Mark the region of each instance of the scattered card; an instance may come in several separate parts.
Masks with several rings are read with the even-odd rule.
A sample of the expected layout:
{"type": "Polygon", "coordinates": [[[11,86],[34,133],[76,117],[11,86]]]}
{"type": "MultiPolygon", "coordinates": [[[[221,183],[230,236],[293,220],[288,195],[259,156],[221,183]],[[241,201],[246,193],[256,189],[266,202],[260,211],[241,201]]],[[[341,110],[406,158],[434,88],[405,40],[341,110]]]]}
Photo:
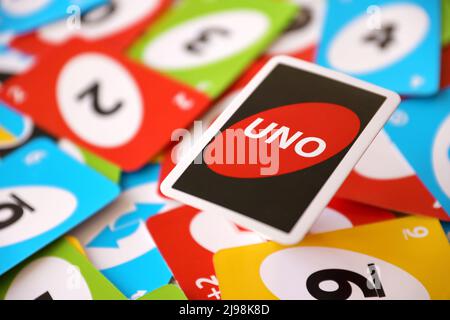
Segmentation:
{"type": "Polygon", "coordinates": [[[23,72],[31,67],[33,63],[33,58],[29,56],[19,52],[15,50],[10,49],[7,47],[3,47],[0,51],[0,84],[2,83],[12,76],[23,72]]]}
{"type": "Polygon", "coordinates": [[[95,269],[85,256],[80,253],[69,241],[63,238],[55,242],[43,250],[33,256],[0,278],[0,300],[125,300],[126,298],[99,272],[95,269]]]}
{"type": "Polygon", "coordinates": [[[450,107],[450,88],[447,88],[436,96],[427,100],[421,99],[412,99],[404,101],[386,126],[387,132],[417,173],[419,177],[438,201],[435,205],[438,207],[442,207],[450,218],[450,107]]]}
{"type": "Polygon", "coordinates": [[[303,237],[326,206],[366,149],[382,128],[401,100],[395,93],[330,70],[291,57],[279,57],[272,59],[215,121],[197,143],[161,184],[163,194],[193,207],[226,215],[232,221],[248,229],[259,232],[268,238],[284,244],[296,243],[303,237]],[[309,90],[298,90],[305,86],[309,90]]]}
{"type": "Polygon", "coordinates": [[[442,44],[445,45],[450,45],[450,0],[442,0],[442,44]]]}
{"type": "Polygon", "coordinates": [[[88,218],[111,202],[118,196],[119,190],[117,186],[102,176],[63,153],[50,139],[38,138],[5,157],[0,163],[0,211],[10,215],[0,221],[0,274],[4,273],[43,247],[70,230],[88,218]]]}
{"type": "Polygon", "coordinates": [[[431,95],[437,93],[439,85],[441,38],[441,1],[437,0],[426,1],[418,0],[411,0],[406,2],[401,0],[363,0],[357,1],[334,0],[329,1],[326,21],[318,55],[318,63],[326,67],[335,69],[373,83],[390,89],[404,95],[431,95]]]}
{"type": "MultiPolygon", "coordinates": [[[[213,255],[220,250],[252,244],[266,242],[261,236],[255,233],[239,227],[222,216],[211,212],[204,212],[185,206],[149,219],[147,225],[154,240],[173,273],[175,278],[189,299],[202,300],[220,300],[219,288],[213,265],[213,255]]],[[[394,218],[394,215],[390,212],[343,200],[334,199],[327,207],[311,229],[310,233],[319,233],[349,228],[358,225],[367,224],[394,218]]]]}
{"type": "Polygon", "coordinates": [[[391,140],[385,131],[386,130],[382,130],[359,161],[352,172],[338,191],[337,196],[371,205],[376,206],[403,213],[425,215],[441,219],[449,220],[450,218],[441,207],[436,205],[436,200],[417,176],[415,171],[404,157],[398,148],[391,140]]]}
{"type": "Polygon", "coordinates": [[[284,247],[272,242],[221,251],[214,256],[214,263],[223,299],[273,299],[292,300],[296,299],[319,300],[382,300],[386,299],[393,300],[403,299],[410,300],[448,300],[450,296],[450,280],[447,275],[450,267],[450,254],[448,242],[437,219],[411,217],[324,234],[306,237],[297,247],[284,247]]]}
{"type": "Polygon", "coordinates": [[[121,182],[123,192],[119,198],[110,206],[90,220],[76,229],[73,234],[83,245],[89,258],[98,269],[130,299],[134,299],[169,283],[172,275],[155,244],[145,225],[148,218],[176,207],[178,204],[173,201],[161,198],[157,192],[157,182],[160,169],[160,165],[150,165],[135,173],[123,175],[121,182]]]}
{"type": "Polygon", "coordinates": [[[123,57],[120,53],[102,46],[77,40],[72,40],[43,58],[29,71],[8,81],[4,84],[1,96],[8,104],[33,118],[36,124],[56,137],[64,137],[117,165],[127,171],[135,170],[143,166],[169,142],[173,130],[187,126],[208,106],[209,100],[206,96],[188,87],[148,69],[123,57]],[[35,84],[46,83],[44,87],[35,84]]]}
{"type": "Polygon", "coordinates": [[[170,0],[111,0],[92,10],[81,14],[79,18],[79,25],[73,28],[68,28],[66,19],[42,27],[30,34],[23,35],[12,40],[11,46],[28,53],[39,55],[49,51],[73,38],[79,38],[105,45],[112,46],[119,50],[123,50],[152,23],[155,18],[169,5],[170,0]]]}
{"type": "Polygon", "coordinates": [[[212,99],[220,96],[226,89],[276,38],[291,21],[296,13],[296,7],[284,1],[262,0],[257,1],[245,0],[197,0],[195,1],[184,1],[170,11],[154,25],[149,30],[131,49],[130,55],[150,67],[165,73],[208,94],[212,99]]]}

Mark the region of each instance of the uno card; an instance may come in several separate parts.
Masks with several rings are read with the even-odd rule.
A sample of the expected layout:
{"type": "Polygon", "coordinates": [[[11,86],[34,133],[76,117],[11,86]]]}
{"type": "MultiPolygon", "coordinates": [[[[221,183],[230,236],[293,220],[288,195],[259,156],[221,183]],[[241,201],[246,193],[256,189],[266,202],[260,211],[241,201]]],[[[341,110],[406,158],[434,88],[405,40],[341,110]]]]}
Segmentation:
{"type": "Polygon", "coordinates": [[[450,296],[450,279],[447,275],[450,267],[450,247],[437,219],[411,217],[308,237],[297,246],[285,247],[272,242],[221,251],[214,256],[214,263],[223,299],[330,300],[448,300],[450,296]]]}
{"type": "MultiPolygon", "coordinates": [[[[30,118],[22,115],[4,104],[0,102],[0,159],[23,145],[30,140],[37,137],[43,137],[50,138],[46,133],[35,126],[30,118]]],[[[61,139],[58,144],[61,149],[78,161],[86,164],[100,173],[112,181],[118,183],[120,176],[120,169],[111,163],[79,147],[65,139],[61,139]]]]}
{"type": "Polygon", "coordinates": [[[259,56],[293,19],[296,12],[296,7],[284,1],[262,0],[257,1],[245,0],[201,0],[197,1],[184,1],[175,7],[153,26],[149,30],[131,49],[130,55],[150,67],[165,73],[208,94],[212,98],[218,97],[240,74],[255,59],[259,56]]]}
{"type": "Polygon", "coordinates": [[[0,164],[0,211],[4,213],[0,225],[0,275],[32,254],[79,224],[104,207],[117,197],[119,191],[117,186],[102,176],[63,153],[50,139],[38,138],[5,157],[0,164]]]}
{"type": "MultiPolygon", "coordinates": [[[[212,212],[205,212],[185,206],[149,219],[147,225],[154,240],[173,273],[177,281],[189,299],[204,300],[220,300],[220,292],[213,265],[213,255],[223,249],[264,242],[266,241],[261,236],[255,233],[239,227],[222,216],[212,212]]],[[[358,204],[343,200],[334,199],[327,207],[311,229],[310,233],[319,233],[348,228],[353,226],[381,221],[394,218],[393,214],[387,211],[358,204]]]]}
{"type": "Polygon", "coordinates": [[[337,196],[347,199],[404,213],[425,215],[449,221],[449,217],[445,212],[436,202],[436,200],[417,176],[415,171],[404,157],[398,148],[391,140],[383,129],[356,165],[352,172],[338,191],[337,196]]]}
{"type": "Polygon", "coordinates": [[[106,0],[2,0],[0,3],[0,33],[4,33],[19,34],[31,31],[41,26],[59,19],[67,18],[67,28],[77,28],[76,24],[82,12],[87,11],[99,5],[106,3],[106,0]]]}
{"type": "Polygon", "coordinates": [[[125,300],[126,298],[99,272],[92,265],[68,240],[63,238],[55,242],[43,250],[33,256],[0,278],[0,300],[125,300]]]}
{"type": "Polygon", "coordinates": [[[75,28],[68,28],[66,20],[62,20],[42,27],[32,33],[17,37],[11,42],[11,46],[26,52],[37,55],[47,52],[55,47],[73,38],[80,38],[89,41],[98,42],[109,46],[113,46],[119,50],[123,50],[152,23],[152,22],[169,4],[170,0],[111,0],[96,8],[87,12],[81,13],[79,20],[79,25],[75,28]]]}
{"type": "Polygon", "coordinates": [[[1,96],[7,103],[33,118],[36,124],[56,137],[63,137],[112,162],[128,172],[142,167],[168,143],[173,130],[187,126],[200,113],[208,106],[209,100],[206,96],[190,88],[129,60],[114,50],[107,49],[103,46],[76,40],[72,40],[43,58],[29,71],[8,81],[4,84],[1,96]],[[37,83],[45,83],[45,86],[36,86],[37,83]]]}
{"type": "Polygon", "coordinates": [[[421,99],[413,99],[404,101],[388,123],[386,127],[387,132],[417,173],[419,177],[437,200],[436,206],[441,206],[450,217],[450,107],[450,88],[447,88],[436,96],[425,100],[421,99]]]}
{"type": "Polygon", "coordinates": [[[370,82],[390,89],[404,95],[431,95],[437,93],[439,85],[441,38],[441,1],[437,0],[426,1],[420,0],[403,1],[399,0],[363,0],[359,1],[331,0],[328,4],[328,11],[321,44],[318,54],[318,63],[328,68],[332,68],[370,82]]]}
{"type": "Polygon", "coordinates": [[[445,45],[450,45],[450,0],[442,0],[442,44],[445,45]]]}
{"type": "Polygon", "coordinates": [[[161,191],[167,196],[202,210],[224,214],[234,222],[248,229],[259,232],[269,238],[282,243],[296,243],[305,235],[319,215],[324,209],[365,150],[376,136],[397,106],[401,99],[395,93],[312,64],[288,57],[273,58],[216,120],[191,150],[161,184],[161,191]],[[307,86],[308,90],[298,90],[307,86]]]}
{"type": "Polygon", "coordinates": [[[169,284],[149,293],[138,299],[139,300],[187,300],[187,299],[183,292],[179,287],[175,285],[169,284]]]}
{"type": "Polygon", "coordinates": [[[145,221],[150,217],[178,206],[174,201],[161,198],[157,192],[157,182],[160,169],[159,165],[150,165],[135,173],[123,175],[121,182],[123,192],[116,202],[75,230],[73,234],[82,244],[89,258],[98,269],[130,299],[136,299],[170,282],[172,275],[156,246],[146,227],[145,221]]]}

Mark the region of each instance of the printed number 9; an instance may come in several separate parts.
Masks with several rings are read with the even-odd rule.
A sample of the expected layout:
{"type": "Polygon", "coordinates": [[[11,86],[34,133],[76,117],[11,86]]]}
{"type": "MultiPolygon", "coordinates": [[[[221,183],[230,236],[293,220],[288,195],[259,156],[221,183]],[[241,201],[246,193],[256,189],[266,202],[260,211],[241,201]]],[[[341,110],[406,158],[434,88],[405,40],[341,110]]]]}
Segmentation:
{"type": "Polygon", "coordinates": [[[422,238],[426,237],[429,233],[428,229],[424,227],[420,226],[418,226],[411,230],[412,229],[403,229],[403,234],[406,240],[407,240],[410,238],[422,238]]]}

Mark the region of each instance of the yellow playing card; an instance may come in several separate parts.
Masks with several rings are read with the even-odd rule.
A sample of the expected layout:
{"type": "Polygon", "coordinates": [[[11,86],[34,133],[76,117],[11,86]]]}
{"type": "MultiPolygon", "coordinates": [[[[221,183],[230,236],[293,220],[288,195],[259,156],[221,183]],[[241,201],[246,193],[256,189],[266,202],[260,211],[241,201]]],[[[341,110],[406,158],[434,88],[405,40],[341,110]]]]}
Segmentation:
{"type": "Polygon", "coordinates": [[[426,218],[410,217],[329,233],[306,237],[299,245],[288,247],[271,242],[220,251],[213,258],[223,299],[405,299],[450,299],[450,247],[438,220],[426,218]]]}

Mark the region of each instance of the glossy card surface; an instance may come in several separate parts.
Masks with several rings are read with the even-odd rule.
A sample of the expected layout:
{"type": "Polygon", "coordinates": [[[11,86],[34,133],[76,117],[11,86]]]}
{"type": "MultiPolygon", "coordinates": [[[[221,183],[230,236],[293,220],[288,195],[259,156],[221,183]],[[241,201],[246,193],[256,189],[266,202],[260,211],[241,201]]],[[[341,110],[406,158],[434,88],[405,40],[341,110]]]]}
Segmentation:
{"type": "Polygon", "coordinates": [[[147,229],[145,224],[148,218],[176,207],[178,204],[173,201],[161,198],[157,191],[157,183],[160,170],[160,165],[150,165],[135,173],[124,174],[121,181],[122,193],[115,202],[95,217],[75,230],[72,234],[82,243],[89,258],[96,267],[130,299],[136,299],[170,282],[172,275],[147,229]]]}
{"type": "Polygon", "coordinates": [[[117,186],[99,174],[63,153],[50,139],[39,138],[32,141],[4,158],[0,163],[0,210],[5,214],[10,214],[0,224],[0,275],[5,272],[46,245],[75,227],[111,202],[118,196],[119,190],[117,186]]]}
{"type": "Polygon", "coordinates": [[[431,95],[437,92],[439,87],[439,59],[441,47],[441,4],[439,0],[424,1],[420,0],[403,1],[393,0],[363,0],[359,1],[329,0],[326,21],[318,55],[318,63],[328,68],[332,68],[392,90],[403,95],[431,95]]]}
{"type": "Polygon", "coordinates": [[[143,166],[169,142],[172,130],[189,125],[192,120],[208,106],[209,100],[206,96],[190,88],[136,63],[130,61],[114,50],[107,49],[103,46],[72,40],[41,60],[31,70],[6,82],[0,95],[8,104],[33,118],[36,124],[56,137],[64,137],[119,166],[126,171],[135,170],[143,166]],[[46,83],[45,87],[36,86],[35,83],[46,83]]]}
{"type": "Polygon", "coordinates": [[[214,261],[223,299],[257,299],[358,300],[391,300],[404,299],[409,300],[450,299],[449,280],[446,275],[450,264],[449,245],[439,222],[435,219],[410,217],[360,227],[351,229],[307,237],[298,246],[284,247],[272,242],[221,251],[215,255],[214,261]]]}
{"type": "Polygon", "coordinates": [[[92,265],[87,258],[83,255],[67,240],[63,238],[55,242],[46,248],[18,266],[0,278],[0,300],[125,300],[126,298],[97,270],[92,265]]]}
{"type": "Polygon", "coordinates": [[[292,20],[297,10],[295,6],[283,1],[264,0],[254,1],[245,0],[241,1],[231,0],[196,0],[194,1],[184,1],[170,11],[155,24],[149,30],[132,48],[130,52],[131,56],[152,68],[167,74],[206,93],[211,97],[218,97],[239,75],[244,69],[266,49],[292,20]]]}
{"type": "Polygon", "coordinates": [[[394,115],[386,127],[387,132],[412,166],[416,171],[419,177],[438,201],[438,205],[442,207],[449,217],[450,215],[450,109],[450,88],[447,88],[435,97],[428,100],[426,104],[420,99],[412,99],[404,101],[394,115]]]}

